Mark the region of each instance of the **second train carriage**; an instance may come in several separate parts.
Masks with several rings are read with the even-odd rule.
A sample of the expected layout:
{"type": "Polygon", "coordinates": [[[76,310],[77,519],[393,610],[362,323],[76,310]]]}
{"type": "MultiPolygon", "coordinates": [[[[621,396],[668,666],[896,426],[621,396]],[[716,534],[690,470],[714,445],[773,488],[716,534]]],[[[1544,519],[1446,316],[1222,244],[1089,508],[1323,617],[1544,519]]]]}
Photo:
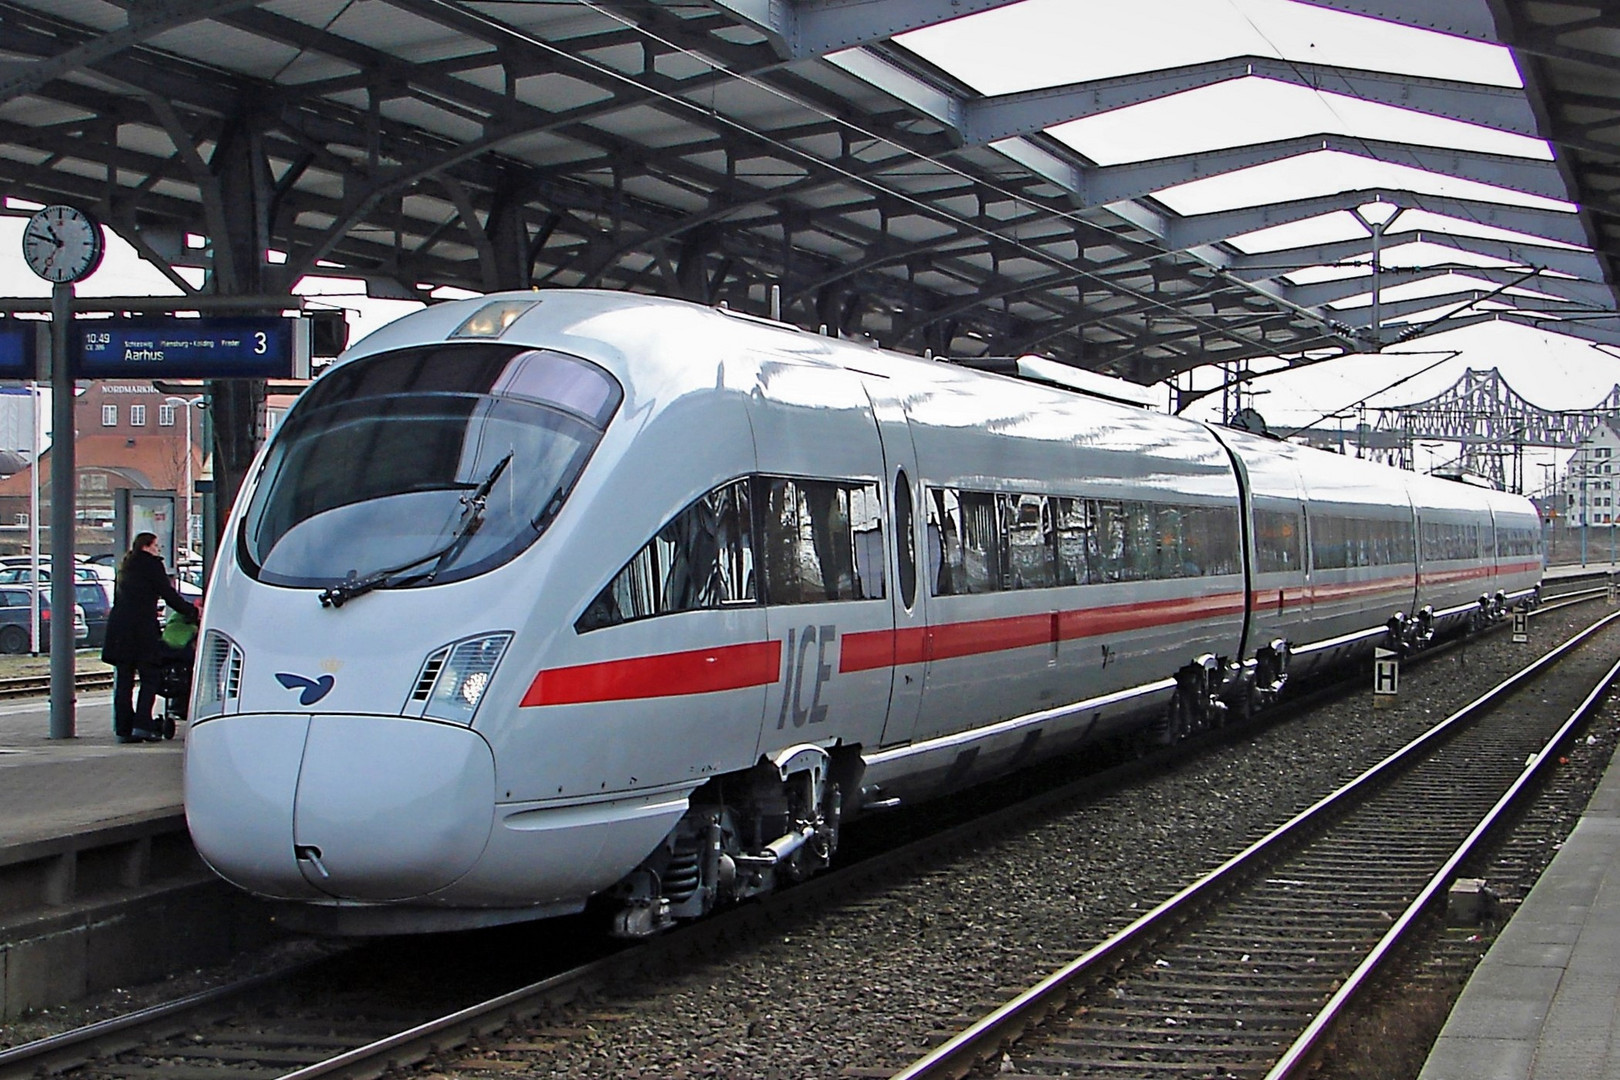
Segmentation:
{"type": "Polygon", "coordinates": [[[298,901],[314,923],[352,932],[439,929],[566,913],[604,894],[619,907],[618,931],[637,934],[810,871],[829,857],[843,816],[866,807],[933,797],[1104,735],[1136,732],[1164,742],[1272,693],[1286,678],[1395,636],[1414,644],[1451,621],[1488,616],[1535,587],[1540,568],[1535,512],[1526,502],[1014,380],[869,349],[679,302],[581,290],[497,296],[435,307],[371,335],[300,398],[243,489],[209,593],[187,751],[186,811],[199,851],[222,876],[258,894],[298,901]]]}

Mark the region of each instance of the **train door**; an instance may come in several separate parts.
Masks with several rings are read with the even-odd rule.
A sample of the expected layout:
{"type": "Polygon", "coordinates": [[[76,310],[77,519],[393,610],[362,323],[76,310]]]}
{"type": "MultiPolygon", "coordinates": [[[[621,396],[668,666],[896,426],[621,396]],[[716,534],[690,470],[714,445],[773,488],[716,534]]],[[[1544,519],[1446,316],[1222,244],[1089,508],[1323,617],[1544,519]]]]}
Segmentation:
{"type": "Polygon", "coordinates": [[[1313,618],[1316,600],[1316,525],[1305,500],[1299,502],[1299,519],[1302,525],[1302,568],[1303,584],[1298,602],[1298,615],[1294,622],[1301,626],[1308,626],[1313,618]]]}
{"type": "Polygon", "coordinates": [[[919,556],[918,523],[920,502],[914,443],[902,403],[874,394],[868,389],[884,452],[889,535],[891,539],[889,561],[893,586],[889,593],[893,620],[891,678],[888,707],[880,744],[887,746],[909,742],[914,731],[923,694],[926,629],[925,568],[919,556]]]}
{"type": "Polygon", "coordinates": [[[767,757],[801,743],[878,745],[890,689],[894,624],[888,597],[896,591],[889,568],[883,449],[862,382],[854,374],[829,366],[786,358],[761,361],[761,392],[750,400],[759,473],[754,498],[769,639],[780,648],[780,674],[767,692],[759,752],[767,757]]]}

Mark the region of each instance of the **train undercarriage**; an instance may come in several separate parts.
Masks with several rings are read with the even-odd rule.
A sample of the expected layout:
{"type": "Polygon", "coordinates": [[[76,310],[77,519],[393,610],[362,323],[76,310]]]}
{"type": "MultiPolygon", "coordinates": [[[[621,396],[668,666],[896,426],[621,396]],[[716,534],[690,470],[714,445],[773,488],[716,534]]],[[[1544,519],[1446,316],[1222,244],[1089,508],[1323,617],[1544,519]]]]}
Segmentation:
{"type": "Polygon", "coordinates": [[[700,917],[720,906],[770,892],[782,884],[800,881],[828,865],[838,844],[845,792],[858,790],[861,766],[857,751],[803,744],[788,749],[742,773],[718,777],[693,793],[688,811],[655,852],[603,898],[615,907],[611,931],[616,937],[646,937],[680,920],[700,917]]]}
{"type": "MultiPolygon", "coordinates": [[[[858,748],[803,745],[790,748],[744,772],[715,778],[693,793],[688,812],[660,845],[639,867],[601,897],[612,913],[612,934],[633,939],[655,934],[678,921],[701,917],[722,906],[767,893],[783,885],[804,880],[829,864],[837,848],[847,793],[858,793],[863,768],[858,748]]],[[[1197,657],[1175,672],[1176,687],[1160,718],[1137,731],[1137,748],[1146,752],[1247,717],[1271,705],[1287,686],[1292,652],[1289,642],[1279,638],[1261,647],[1247,664],[1208,654],[1197,657]]],[[[1467,615],[1441,621],[1430,607],[1390,616],[1380,645],[1405,657],[1432,645],[1445,624],[1474,634],[1509,617],[1512,609],[1506,594],[1482,595],[1467,615]]],[[[1526,609],[1539,597],[1533,592],[1519,602],[1526,609]]]]}

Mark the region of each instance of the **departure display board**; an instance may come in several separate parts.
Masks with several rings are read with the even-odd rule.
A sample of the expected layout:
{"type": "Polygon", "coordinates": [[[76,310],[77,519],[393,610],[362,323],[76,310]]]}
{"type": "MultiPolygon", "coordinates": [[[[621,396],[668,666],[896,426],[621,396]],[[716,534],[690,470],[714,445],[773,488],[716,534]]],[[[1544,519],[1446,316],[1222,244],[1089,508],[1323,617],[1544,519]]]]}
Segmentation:
{"type": "Polygon", "coordinates": [[[0,378],[30,380],[36,378],[36,353],[35,336],[37,323],[32,322],[10,319],[0,321],[0,378]]]}
{"type": "Polygon", "coordinates": [[[74,376],[80,378],[134,379],[173,378],[307,378],[309,370],[309,325],[306,320],[273,316],[207,318],[144,318],[76,321],[70,339],[74,376]]]}

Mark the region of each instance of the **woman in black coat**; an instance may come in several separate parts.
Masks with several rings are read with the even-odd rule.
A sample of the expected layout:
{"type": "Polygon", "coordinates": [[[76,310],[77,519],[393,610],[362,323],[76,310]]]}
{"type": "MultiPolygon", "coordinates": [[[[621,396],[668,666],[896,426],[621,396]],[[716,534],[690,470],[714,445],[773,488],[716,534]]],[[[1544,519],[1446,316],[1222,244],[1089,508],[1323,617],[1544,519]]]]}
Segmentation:
{"type": "Polygon", "coordinates": [[[122,561],[117,574],[114,601],[108,617],[101,659],[115,667],[113,727],[119,743],[157,742],[161,737],[151,715],[161,675],[160,665],[164,655],[158,609],[160,599],[195,622],[199,617],[196,607],[179,594],[170,581],[154,533],[138,533],[131,548],[122,561]],[[139,700],[135,701],[135,680],[138,673],[140,682],[139,700]]]}

